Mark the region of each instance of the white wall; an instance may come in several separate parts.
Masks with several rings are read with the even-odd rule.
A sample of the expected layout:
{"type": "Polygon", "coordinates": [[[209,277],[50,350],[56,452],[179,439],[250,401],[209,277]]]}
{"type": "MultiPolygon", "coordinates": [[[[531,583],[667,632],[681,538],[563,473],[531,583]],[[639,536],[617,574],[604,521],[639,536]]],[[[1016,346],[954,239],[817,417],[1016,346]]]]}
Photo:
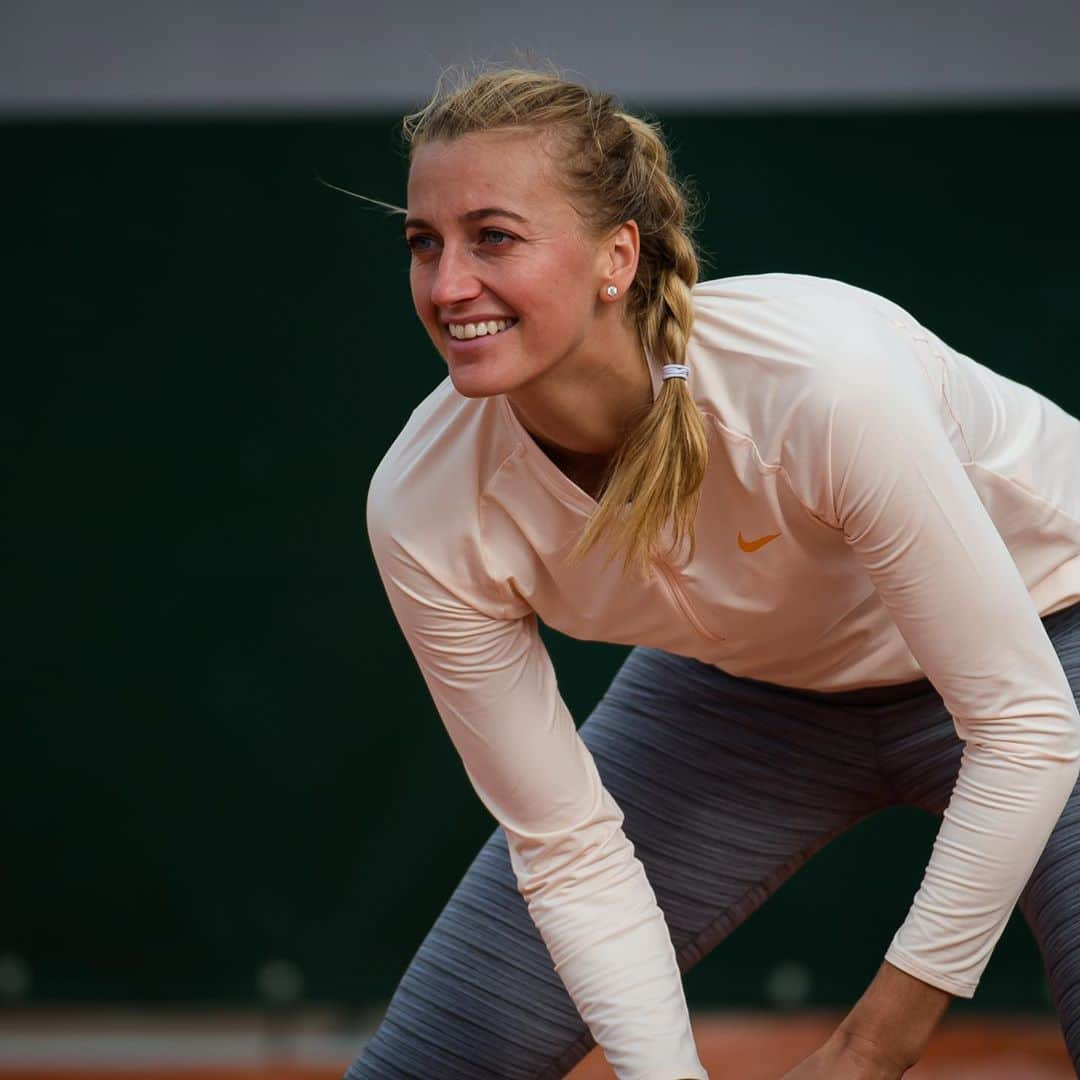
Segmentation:
{"type": "Polygon", "coordinates": [[[0,113],[242,109],[396,109],[426,100],[443,65],[475,58],[512,59],[515,45],[552,60],[584,80],[640,105],[724,107],[1030,102],[1080,102],[1080,0],[751,0],[709,3],[680,0],[411,0],[367,2],[284,0],[0,0],[0,113]]]}

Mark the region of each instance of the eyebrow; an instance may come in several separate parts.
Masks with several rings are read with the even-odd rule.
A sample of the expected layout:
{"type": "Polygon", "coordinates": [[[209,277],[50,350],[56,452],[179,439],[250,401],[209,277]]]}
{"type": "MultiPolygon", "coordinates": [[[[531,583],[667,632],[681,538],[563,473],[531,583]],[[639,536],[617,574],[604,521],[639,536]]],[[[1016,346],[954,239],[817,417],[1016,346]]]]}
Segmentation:
{"type": "MultiPolygon", "coordinates": [[[[500,207],[485,207],[470,211],[460,216],[459,221],[468,222],[495,216],[502,216],[523,223],[527,223],[527,219],[516,213],[500,207]]],[[[411,227],[426,228],[434,228],[429,222],[418,218],[407,218],[403,225],[406,230],[411,227]]]]}

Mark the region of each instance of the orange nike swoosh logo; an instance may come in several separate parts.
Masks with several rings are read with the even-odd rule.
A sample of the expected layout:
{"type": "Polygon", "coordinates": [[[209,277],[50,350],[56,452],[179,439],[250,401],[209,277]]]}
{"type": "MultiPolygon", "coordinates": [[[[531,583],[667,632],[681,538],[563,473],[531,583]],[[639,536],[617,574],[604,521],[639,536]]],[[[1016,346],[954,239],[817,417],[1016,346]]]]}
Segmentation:
{"type": "Polygon", "coordinates": [[[782,534],[772,534],[750,541],[745,540],[740,531],[738,535],[738,542],[741,549],[745,552],[752,552],[757,550],[778,537],[782,534]]]}

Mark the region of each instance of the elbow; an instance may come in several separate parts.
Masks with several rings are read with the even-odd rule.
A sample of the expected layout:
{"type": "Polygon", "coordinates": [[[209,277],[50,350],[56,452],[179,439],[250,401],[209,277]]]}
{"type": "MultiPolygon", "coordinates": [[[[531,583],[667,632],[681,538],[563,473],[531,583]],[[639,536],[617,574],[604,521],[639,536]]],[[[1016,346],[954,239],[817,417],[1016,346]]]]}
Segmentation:
{"type": "Polygon", "coordinates": [[[1066,801],[1073,791],[1080,776],[1080,720],[1076,720],[1059,739],[1055,755],[1056,767],[1060,774],[1061,787],[1066,801]]]}
{"type": "Polygon", "coordinates": [[[1063,714],[1061,723],[1056,728],[1051,752],[1054,759],[1073,769],[1074,773],[1080,771],[1080,713],[1071,701],[1063,714]]]}
{"type": "Polygon", "coordinates": [[[1080,773],[1080,717],[1076,717],[1060,740],[1059,753],[1060,760],[1068,764],[1074,774],[1080,773]]]}
{"type": "Polygon", "coordinates": [[[1056,763],[1071,767],[1080,767],[1080,713],[1071,698],[1060,702],[1041,702],[1038,711],[1030,708],[997,714],[993,719],[968,720],[957,724],[957,730],[963,739],[1020,761],[1056,763]]]}
{"type": "Polygon", "coordinates": [[[1041,755],[1044,760],[1044,765],[1047,789],[1057,790],[1065,799],[1071,793],[1080,775],[1080,719],[1074,711],[1055,732],[1053,737],[1045,741],[1041,755]]]}

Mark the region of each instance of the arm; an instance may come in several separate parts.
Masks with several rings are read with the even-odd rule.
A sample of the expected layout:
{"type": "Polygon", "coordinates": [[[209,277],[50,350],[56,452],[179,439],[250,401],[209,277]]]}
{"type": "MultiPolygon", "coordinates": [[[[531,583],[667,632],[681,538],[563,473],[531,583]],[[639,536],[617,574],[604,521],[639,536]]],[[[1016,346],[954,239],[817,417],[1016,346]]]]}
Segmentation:
{"type": "Polygon", "coordinates": [[[479,611],[423,565],[423,554],[393,537],[369,499],[369,529],[378,567],[392,606],[474,790],[505,831],[518,886],[569,995],[618,1076],[635,1080],[707,1079],[694,1047],[682,985],[668,929],[643,869],[623,831],[621,811],[606,790],[560,696],[549,658],[539,637],[534,616],[513,617],[479,611]]]}
{"type": "Polygon", "coordinates": [[[805,502],[824,523],[838,529],[864,568],[911,651],[943,699],[965,744],[961,767],[918,894],[886,954],[887,963],[831,1042],[836,1046],[858,1033],[876,1041],[887,1057],[909,1065],[922,1050],[951,995],[971,997],[993,949],[1077,778],[1080,722],[1068,683],[1014,562],[969,479],[947,433],[939,390],[925,375],[910,337],[881,325],[846,339],[814,376],[804,402],[803,428],[826,452],[813,454],[817,476],[791,466],[805,502]]]}

